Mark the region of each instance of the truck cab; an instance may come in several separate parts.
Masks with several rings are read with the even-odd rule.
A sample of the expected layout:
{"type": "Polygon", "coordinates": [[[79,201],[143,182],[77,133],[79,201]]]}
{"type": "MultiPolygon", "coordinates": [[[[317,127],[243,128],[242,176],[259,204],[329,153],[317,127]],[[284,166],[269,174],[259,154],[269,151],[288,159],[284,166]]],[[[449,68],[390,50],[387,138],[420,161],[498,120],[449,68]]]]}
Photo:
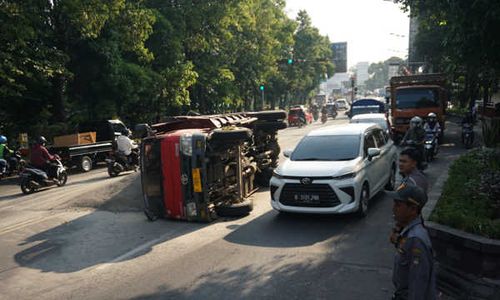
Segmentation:
{"type": "Polygon", "coordinates": [[[432,112],[436,114],[443,133],[445,129],[445,112],[449,95],[446,85],[445,75],[441,74],[421,74],[416,75],[392,77],[390,82],[391,96],[391,120],[393,134],[397,137],[402,137],[408,129],[411,118],[418,116],[425,120],[428,114],[432,112]]]}

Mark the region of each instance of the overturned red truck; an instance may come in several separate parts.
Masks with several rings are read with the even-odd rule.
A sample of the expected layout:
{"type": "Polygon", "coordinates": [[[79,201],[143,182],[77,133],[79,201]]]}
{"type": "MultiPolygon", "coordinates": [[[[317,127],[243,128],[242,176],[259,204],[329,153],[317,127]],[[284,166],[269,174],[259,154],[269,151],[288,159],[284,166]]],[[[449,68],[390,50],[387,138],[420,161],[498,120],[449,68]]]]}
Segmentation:
{"type": "Polygon", "coordinates": [[[172,117],[164,123],[153,125],[148,136],[143,139],[141,146],[141,174],[145,211],[146,215],[150,221],[160,217],[192,221],[210,221],[220,216],[240,216],[248,214],[253,208],[250,196],[256,189],[256,185],[267,185],[274,169],[277,165],[280,149],[277,139],[278,130],[286,128],[286,113],[282,111],[268,111],[205,116],[184,116],[172,117]]]}

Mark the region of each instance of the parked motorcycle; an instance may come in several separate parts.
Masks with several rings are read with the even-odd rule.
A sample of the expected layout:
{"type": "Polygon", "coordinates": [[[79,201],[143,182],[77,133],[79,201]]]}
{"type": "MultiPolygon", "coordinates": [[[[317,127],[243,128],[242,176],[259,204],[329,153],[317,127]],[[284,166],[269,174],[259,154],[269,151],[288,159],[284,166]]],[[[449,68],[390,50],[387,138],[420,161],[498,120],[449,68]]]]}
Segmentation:
{"type": "Polygon", "coordinates": [[[24,168],[26,164],[24,160],[23,160],[19,151],[16,151],[16,152],[5,160],[4,159],[4,163],[0,163],[0,180],[3,177],[11,176],[15,174],[20,174],[24,168]]]}
{"type": "Polygon", "coordinates": [[[30,194],[35,192],[43,188],[51,187],[56,185],[60,187],[65,185],[68,177],[66,169],[59,158],[56,158],[52,163],[55,169],[57,166],[56,174],[56,178],[50,178],[45,171],[33,167],[27,166],[20,174],[21,181],[20,183],[21,191],[25,194],[30,194]]]}
{"type": "Polygon", "coordinates": [[[427,132],[424,144],[424,157],[425,161],[430,162],[434,159],[438,152],[438,142],[437,135],[433,132],[427,132]]]}
{"type": "Polygon", "coordinates": [[[462,124],[462,143],[464,144],[467,149],[471,148],[474,142],[474,136],[473,125],[469,123],[466,123],[462,124]]]}
{"type": "Polygon", "coordinates": [[[138,157],[135,160],[130,156],[121,155],[113,152],[107,160],[106,158],[108,173],[110,177],[116,177],[121,173],[127,171],[132,171],[137,172],[139,168],[138,160],[139,154],[138,149],[133,149],[133,154],[131,155],[135,155],[138,157]]]}

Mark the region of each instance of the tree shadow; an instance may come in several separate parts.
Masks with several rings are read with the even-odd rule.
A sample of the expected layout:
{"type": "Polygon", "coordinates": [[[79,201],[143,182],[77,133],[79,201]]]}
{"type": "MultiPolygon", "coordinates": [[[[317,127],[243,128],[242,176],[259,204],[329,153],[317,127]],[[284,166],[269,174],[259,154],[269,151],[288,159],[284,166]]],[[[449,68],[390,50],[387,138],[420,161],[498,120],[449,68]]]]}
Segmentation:
{"type": "MultiPolygon", "coordinates": [[[[149,222],[143,213],[136,213],[143,210],[142,191],[140,187],[140,178],[136,177],[127,182],[127,186],[104,201],[83,203],[79,203],[78,207],[86,206],[98,208],[97,210],[76,219],[30,236],[17,246],[25,248],[14,255],[15,261],[21,266],[40,270],[44,272],[69,273],[78,271],[104,263],[114,262],[132,259],[150,252],[154,246],[183,235],[188,234],[209,225],[205,223],[192,223],[168,220],[159,220],[155,222],[149,222]]],[[[78,199],[72,199],[77,203],[86,199],[84,194],[78,199]]]]}
{"type": "Polygon", "coordinates": [[[376,300],[389,299],[391,290],[390,271],[345,264],[328,258],[312,259],[306,259],[299,263],[282,263],[283,260],[288,260],[287,256],[275,256],[276,262],[271,264],[256,266],[250,263],[240,267],[229,268],[231,267],[222,268],[198,275],[191,286],[183,288],[172,288],[165,284],[158,286],[155,292],[132,298],[136,300],[157,299],[341,299],[367,299],[376,300]]]}

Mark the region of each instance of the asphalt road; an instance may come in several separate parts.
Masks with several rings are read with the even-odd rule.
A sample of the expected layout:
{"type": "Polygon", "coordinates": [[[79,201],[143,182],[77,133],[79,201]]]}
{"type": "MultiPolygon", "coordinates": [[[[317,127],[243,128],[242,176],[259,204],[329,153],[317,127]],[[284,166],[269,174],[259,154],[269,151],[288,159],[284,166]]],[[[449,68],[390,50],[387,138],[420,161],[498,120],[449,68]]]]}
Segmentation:
{"type": "MultiPolygon", "coordinates": [[[[138,172],[110,179],[104,169],[98,169],[85,174],[75,174],[69,177],[68,185],[62,188],[55,188],[27,196],[21,195],[19,187],[10,182],[0,182],[0,299],[253,299],[267,298],[278,299],[389,299],[392,291],[391,274],[394,249],[388,242],[388,235],[392,226],[392,202],[381,193],[372,200],[368,217],[361,219],[354,216],[279,215],[271,209],[267,189],[262,189],[254,195],[255,210],[248,216],[240,219],[219,220],[209,224],[163,220],[148,222],[142,212],[142,198],[138,172]]],[[[451,160],[464,151],[458,141],[458,127],[449,123],[445,142],[436,161],[432,163],[426,172],[431,183],[446,170],[451,160]]],[[[293,148],[303,135],[311,130],[325,125],[316,123],[302,128],[288,128],[279,133],[281,149],[293,148]]],[[[345,117],[326,123],[330,125],[348,122],[345,117]]]]}

